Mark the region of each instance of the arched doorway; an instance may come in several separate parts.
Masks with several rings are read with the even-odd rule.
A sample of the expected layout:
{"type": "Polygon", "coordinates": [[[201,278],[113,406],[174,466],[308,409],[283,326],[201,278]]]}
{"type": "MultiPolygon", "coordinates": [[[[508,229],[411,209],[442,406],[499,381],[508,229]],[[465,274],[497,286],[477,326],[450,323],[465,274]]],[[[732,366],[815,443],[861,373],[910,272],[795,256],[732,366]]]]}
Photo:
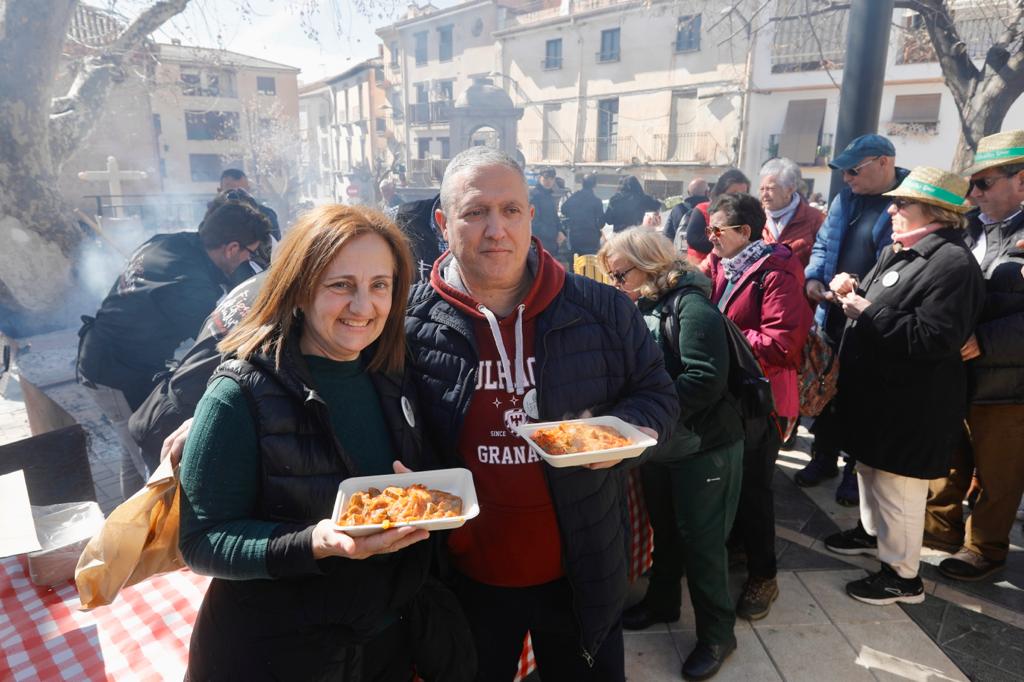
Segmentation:
{"type": "Polygon", "coordinates": [[[495,149],[502,149],[502,142],[500,132],[492,126],[488,125],[481,125],[476,128],[470,133],[468,146],[486,146],[495,149]]]}

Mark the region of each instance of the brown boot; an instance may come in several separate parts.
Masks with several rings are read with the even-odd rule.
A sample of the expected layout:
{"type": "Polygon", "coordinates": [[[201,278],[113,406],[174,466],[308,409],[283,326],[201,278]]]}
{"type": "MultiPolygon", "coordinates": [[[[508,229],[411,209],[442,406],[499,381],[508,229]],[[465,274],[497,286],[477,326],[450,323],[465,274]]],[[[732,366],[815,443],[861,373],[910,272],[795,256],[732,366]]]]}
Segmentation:
{"type": "Polygon", "coordinates": [[[761,619],[767,616],[770,611],[771,605],[779,596],[779,589],[775,578],[768,579],[751,576],[746,582],[737,606],[736,615],[741,618],[752,621],[761,619]]]}
{"type": "Polygon", "coordinates": [[[981,581],[1004,567],[1006,561],[995,561],[964,548],[955,554],[939,563],[938,569],[945,577],[965,581],[981,581]]]}

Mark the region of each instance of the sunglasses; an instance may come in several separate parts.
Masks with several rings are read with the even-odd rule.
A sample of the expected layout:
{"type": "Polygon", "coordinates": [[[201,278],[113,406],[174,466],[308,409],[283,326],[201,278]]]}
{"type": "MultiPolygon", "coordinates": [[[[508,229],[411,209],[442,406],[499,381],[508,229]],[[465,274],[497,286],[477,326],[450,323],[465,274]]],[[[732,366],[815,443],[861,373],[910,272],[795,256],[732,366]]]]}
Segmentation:
{"type": "Polygon", "coordinates": [[[976,188],[982,192],[986,192],[992,188],[999,180],[1007,178],[1012,176],[1000,174],[1002,175],[991,176],[970,181],[968,193],[969,194],[976,188]]]}
{"type": "Polygon", "coordinates": [[[722,232],[726,230],[737,229],[744,227],[741,223],[740,225],[716,226],[709,226],[705,228],[705,235],[709,237],[713,236],[717,238],[721,236],[722,232]]]}
{"type": "Polygon", "coordinates": [[[858,176],[861,170],[872,163],[878,160],[881,157],[875,157],[863,162],[852,168],[842,170],[842,174],[854,177],[858,176]]]}
{"type": "Polygon", "coordinates": [[[627,274],[636,269],[635,266],[627,269],[623,271],[610,271],[608,274],[611,279],[618,285],[621,286],[625,284],[627,274]]]}
{"type": "Polygon", "coordinates": [[[908,206],[917,204],[921,203],[918,201],[901,197],[896,197],[892,199],[892,205],[896,207],[897,210],[900,210],[908,206]]]}

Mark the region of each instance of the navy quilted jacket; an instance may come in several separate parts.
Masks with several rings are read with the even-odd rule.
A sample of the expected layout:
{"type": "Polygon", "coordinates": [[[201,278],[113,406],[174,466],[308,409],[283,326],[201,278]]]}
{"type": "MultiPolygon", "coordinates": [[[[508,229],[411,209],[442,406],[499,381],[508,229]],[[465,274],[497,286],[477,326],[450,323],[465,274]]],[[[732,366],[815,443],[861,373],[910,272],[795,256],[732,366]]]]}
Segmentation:
{"type": "MultiPolygon", "coordinates": [[[[555,420],[576,416],[588,409],[595,415],[612,414],[634,424],[652,428],[666,439],[679,414],[679,403],[672,380],[664,369],[663,357],[635,306],[623,295],[606,285],[567,273],[561,293],[537,319],[535,349],[540,419],[555,420]]],[[[622,469],[545,468],[563,540],[563,564],[574,594],[574,607],[581,633],[581,656],[592,656],[621,616],[627,589],[628,515],[625,500],[622,469]]],[[[413,288],[407,313],[406,332],[412,358],[411,373],[423,407],[426,437],[440,456],[439,466],[461,466],[456,451],[463,420],[476,384],[478,356],[472,323],[426,283],[413,288]]]]}

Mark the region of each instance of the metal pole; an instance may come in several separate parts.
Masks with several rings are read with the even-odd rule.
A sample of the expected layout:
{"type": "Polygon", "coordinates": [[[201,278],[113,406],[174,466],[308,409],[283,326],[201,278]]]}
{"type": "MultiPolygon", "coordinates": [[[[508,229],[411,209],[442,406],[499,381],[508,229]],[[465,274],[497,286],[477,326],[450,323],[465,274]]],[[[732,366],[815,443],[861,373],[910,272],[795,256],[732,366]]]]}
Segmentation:
{"type": "MultiPolygon", "coordinates": [[[[881,98],[884,83],[894,0],[851,0],[849,11],[847,41],[834,145],[836,156],[852,140],[862,135],[877,132],[879,120],[881,98]]],[[[830,202],[843,186],[842,171],[833,171],[830,186],[830,202]]]]}

